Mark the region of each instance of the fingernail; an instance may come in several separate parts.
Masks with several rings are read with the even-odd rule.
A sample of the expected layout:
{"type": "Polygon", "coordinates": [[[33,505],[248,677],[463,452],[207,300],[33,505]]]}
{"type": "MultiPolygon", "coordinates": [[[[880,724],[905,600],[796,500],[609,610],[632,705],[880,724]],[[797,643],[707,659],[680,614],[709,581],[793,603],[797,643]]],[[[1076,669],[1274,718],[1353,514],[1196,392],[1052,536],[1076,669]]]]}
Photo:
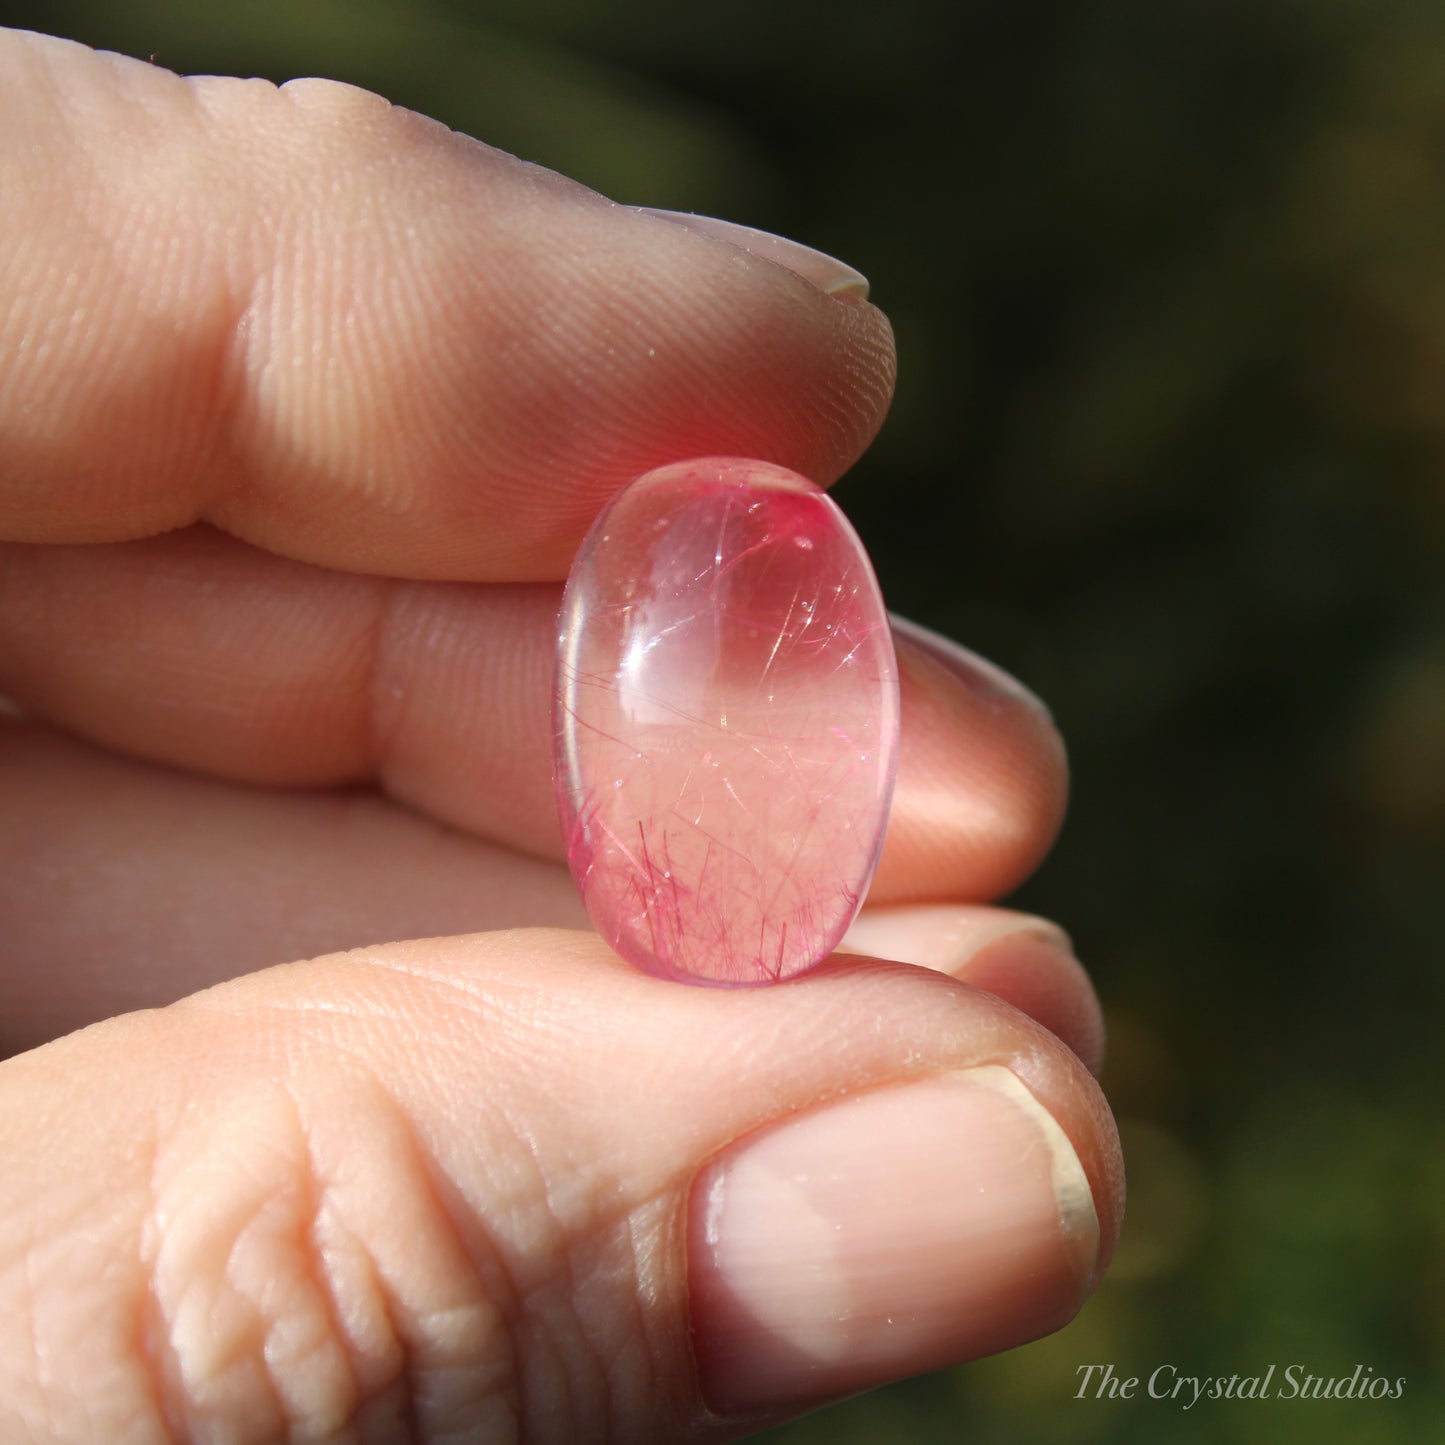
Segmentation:
{"type": "Polygon", "coordinates": [[[704,1398],[719,1412],[766,1410],[826,1399],[1014,1346],[1049,1332],[1071,1319],[1088,1291],[1098,1252],[1098,1226],[1087,1178],[1063,1130],[1008,1068],[990,1065],[882,1088],[805,1114],[745,1140],[706,1169],[693,1190],[690,1251],[694,1342],[704,1398]]]}
{"type": "Polygon", "coordinates": [[[890,613],[890,619],[895,635],[906,639],[954,674],[976,693],[1022,702],[1048,719],[1053,715],[1043,701],[1016,678],[991,662],[950,639],[909,619],[890,613]]]}
{"type": "Polygon", "coordinates": [[[787,238],[733,222],[689,213],[638,206],[643,213],[731,243],[763,259],[788,269],[836,299],[861,301],[867,298],[870,287],[866,277],[840,260],[787,238]]]}

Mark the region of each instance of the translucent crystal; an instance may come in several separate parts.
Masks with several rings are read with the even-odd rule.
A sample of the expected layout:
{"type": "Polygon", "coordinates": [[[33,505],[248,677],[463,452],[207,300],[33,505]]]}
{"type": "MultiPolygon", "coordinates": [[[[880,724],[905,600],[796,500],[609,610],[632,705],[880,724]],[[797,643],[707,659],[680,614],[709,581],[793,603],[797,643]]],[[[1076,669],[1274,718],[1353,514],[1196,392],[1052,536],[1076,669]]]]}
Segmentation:
{"type": "Polygon", "coordinates": [[[869,884],[885,830],[896,763],[899,706],[893,645],[881,596],[865,551],[838,507],[816,485],[783,468],[755,461],[709,458],[662,467],[626,486],[597,520],[572,566],[560,621],[555,777],[570,865],[596,928],[625,958],[653,974],[715,984],[754,984],[788,978],[826,958],[851,923],[869,884]]]}

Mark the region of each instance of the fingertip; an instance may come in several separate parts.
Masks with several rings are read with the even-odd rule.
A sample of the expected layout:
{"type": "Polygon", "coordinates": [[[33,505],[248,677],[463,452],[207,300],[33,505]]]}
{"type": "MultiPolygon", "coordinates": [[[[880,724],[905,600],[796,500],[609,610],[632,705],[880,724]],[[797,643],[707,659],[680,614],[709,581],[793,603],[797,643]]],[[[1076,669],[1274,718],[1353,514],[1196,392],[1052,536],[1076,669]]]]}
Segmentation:
{"type": "Polygon", "coordinates": [[[1044,860],[1062,825],[1068,795],[1068,763],[1063,741],[1047,710],[1032,694],[997,669],[928,632],[894,618],[902,710],[901,753],[893,816],[872,895],[878,902],[997,898],[1017,887],[1044,860]]]}
{"type": "Polygon", "coordinates": [[[1074,954],[1068,936],[1050,921],[1002,909],[943,904],[870,908],[861,913],[844,941],[844,949],[930,968],[995,995],[1033,1018],[1066,1044],[1096,1077],[1102,1067],[1105,1030],[1102,1009],[1087,973],[1074,954]]]}
{"type": "Polygon", "coordinates": [[[955,976],[1000,997],[1026,1013],[1066,1043],[1096,1078],[1104,1061],[1105,1024],[1098,998],[1081,963],[1068,948],[1059,946],[1052,938],[1026,928],[1009,934],[980,949],[955,976]]]}

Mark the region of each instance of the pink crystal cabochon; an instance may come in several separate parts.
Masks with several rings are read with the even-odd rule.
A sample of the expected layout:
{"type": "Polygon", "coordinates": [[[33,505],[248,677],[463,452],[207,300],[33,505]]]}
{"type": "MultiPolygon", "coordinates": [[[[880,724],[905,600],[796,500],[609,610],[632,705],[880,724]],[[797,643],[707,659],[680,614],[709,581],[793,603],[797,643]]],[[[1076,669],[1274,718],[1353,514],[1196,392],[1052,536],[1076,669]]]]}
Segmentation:
{"type": "Polygon", "coordinates": [[[571,569],[561,613],[556,701],[556,784],[570,866],[594,925],[622,956],[650,974],[715,985],[767,984],[798,974],[828,957],[850,924],[868,888],[885,833],[896,767],[900,711],[895,656],[884,604],[868,556],[845,516],[818,486],[789,470],[759,461],[708,457],[658,468],[627,485],[596,520],[571,569]]]}

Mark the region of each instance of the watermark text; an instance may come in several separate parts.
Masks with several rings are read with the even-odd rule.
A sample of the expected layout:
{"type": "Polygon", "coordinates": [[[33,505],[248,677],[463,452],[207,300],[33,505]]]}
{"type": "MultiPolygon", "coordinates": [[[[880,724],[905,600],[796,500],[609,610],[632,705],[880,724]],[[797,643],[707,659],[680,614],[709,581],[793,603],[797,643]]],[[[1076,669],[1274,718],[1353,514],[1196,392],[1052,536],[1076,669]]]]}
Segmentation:
{"type": "Polygon", "coordinates": [[[1170,1401],[1188,1411],[1204,1400],[1310,1399],[1315,1400],[1373,1400],[1400,1399],[1407,1383],[1403,1377],[1389,1378],[1367,1365],[1357,1365],[1351,1375],[1331,1376],[1313,1373],[1302,1364],[1268,1365],[1261,1373],[1208,1376],[1191,1374],[1173,1364],[1158,1364],[1146,1375],[1122,1375],[1109,1363],[1080,1364],[1076,1371],[1079,1381],[1074,1398],[1170,1401]]]}

